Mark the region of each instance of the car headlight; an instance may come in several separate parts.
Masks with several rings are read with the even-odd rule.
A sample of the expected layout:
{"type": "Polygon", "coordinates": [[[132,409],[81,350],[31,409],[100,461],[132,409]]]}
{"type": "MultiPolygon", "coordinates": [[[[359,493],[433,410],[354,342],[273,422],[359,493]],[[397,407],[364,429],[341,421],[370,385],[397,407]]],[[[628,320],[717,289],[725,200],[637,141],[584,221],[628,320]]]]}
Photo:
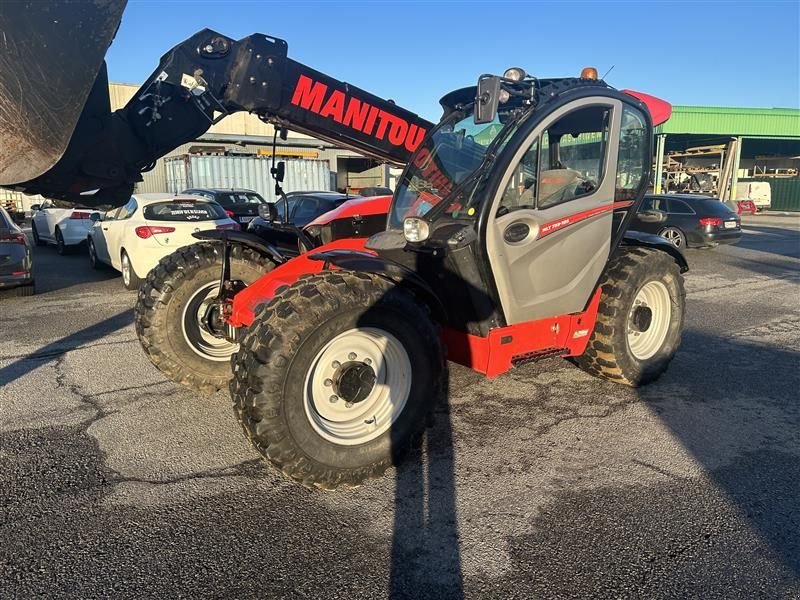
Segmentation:
{"type": "Polygon", "coordinates": [[[404,235],[407,241],[412,242],[421,242],[427,240],[430,233],[429,224],[423,219],[416,217],[409,217],[404,220],[404,235]]]}

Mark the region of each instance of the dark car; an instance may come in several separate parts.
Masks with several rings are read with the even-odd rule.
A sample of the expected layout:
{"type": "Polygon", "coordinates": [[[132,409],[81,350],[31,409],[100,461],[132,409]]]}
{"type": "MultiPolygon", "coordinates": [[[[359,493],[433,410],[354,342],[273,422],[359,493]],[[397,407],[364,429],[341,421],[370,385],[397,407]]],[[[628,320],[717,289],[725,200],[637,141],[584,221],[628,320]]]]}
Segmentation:
{"type": "Polygon", "coordinates": [[[6,210],[0,206],[0,289],[4,294],[18,296],[28,296],[33,295],[35,290],[32,266],[32,257],[30,244],[24,232],[12,219],[6,210]]]}
{"type": "Polygon", "coordinates": [[[259,215],[259,206],[268,204],[266,200],[259,194],[252,190],[233,188],[188,188],[181,193],[200,196],[216,201],[224,208],[228,216],[241,225],[243,230],[251,220],[259,215]]]}
{"type": "MultiPolygon", "coordinates": [[[[347,201],[357,198],[356,196],[327,191],[310,191],[308,192],[293,192],[286,194],[287,202],[280,200],[273,204],[273,209],[279,221],[290,223],[299,228],[303,228],[319,216],[337,208],[347,201]]],[[[293,230],[274,226],[272,222],[262,217],[256,217],[250,223],[247,230],[258,235],[278,247],[278,249],[290,255],[298,254],[298,236],[293,230]]],[[[382,227],[385,223],[385,217],[383,217],[382,227]]]]}
{"type": "Polygon", "coordinates": [[[715,246],[719,244],[732,244],[738,242],[742,234],[740,216],[718,199],[706,196],[682,194],[672,195],[647,195],[630,229],[657,234],[665,238],[678,248],[715,246]],[[653,216],[662,213],[666,218],[661,220],[653,219],[653,216]]]}

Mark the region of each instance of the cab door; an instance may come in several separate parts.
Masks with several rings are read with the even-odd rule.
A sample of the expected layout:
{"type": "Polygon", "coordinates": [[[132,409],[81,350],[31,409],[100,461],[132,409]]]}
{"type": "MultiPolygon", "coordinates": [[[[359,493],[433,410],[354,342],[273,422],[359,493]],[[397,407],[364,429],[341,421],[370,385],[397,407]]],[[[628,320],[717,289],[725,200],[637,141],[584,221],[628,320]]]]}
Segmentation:
{"type": "Polygon", "coordinates": [[[487,252],[503,310],[508,325],[582,311],[593,294],[610,253],[622,107],[622,102],[614,98],[590,97],[576,100],[557,109],[529,133],[511,160],[493,199],[486,231],[487,252]]]}

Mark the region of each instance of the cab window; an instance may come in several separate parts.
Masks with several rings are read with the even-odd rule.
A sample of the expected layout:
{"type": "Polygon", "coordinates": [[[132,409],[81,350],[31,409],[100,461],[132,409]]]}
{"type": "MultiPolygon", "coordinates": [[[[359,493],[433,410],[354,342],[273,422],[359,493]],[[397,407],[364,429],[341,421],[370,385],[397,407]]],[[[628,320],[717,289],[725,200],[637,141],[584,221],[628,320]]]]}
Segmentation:
{"type": "Polygon", "coordinates": [[[623,107],[622,114],[615,191],[615,201],[630,201],[635,200],[650,164],[650,154],[649,141],[645,118],[638,109],[627,105],[623,107]]]}
{"type": "Polygon", "coordinates": [[[547,209],[592,194],[599,186],[604,173],[611,109],[604,106],[588,106],[568,113],[555,122],[538,138],[533,142],[513,171],[511,179],[503,195],[498,214],[524,208],[547,209]]]}

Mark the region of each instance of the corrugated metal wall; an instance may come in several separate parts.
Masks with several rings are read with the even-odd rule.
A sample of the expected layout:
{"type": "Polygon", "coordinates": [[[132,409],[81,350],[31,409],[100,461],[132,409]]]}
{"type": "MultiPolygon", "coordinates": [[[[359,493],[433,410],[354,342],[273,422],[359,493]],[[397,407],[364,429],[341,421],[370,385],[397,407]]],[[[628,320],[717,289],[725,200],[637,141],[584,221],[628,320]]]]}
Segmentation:
{"type": "MultiPolygon", "coordinates": [[[[166,172],[167,192],[176,193],[190,187],[245,188],[255,190],[268,200],[275,200],[274,183],[270,175],[271,160],[267,158],[226,156],[192,155],[185,155],[177,157],[170,157],[163,161],[166,172]]],[[[322,160],[292,159],[284,161],[286,165],[286,173],[283,187],[286,192],[309,190],[329,190],[330,174],[328,161],[322,160]]]]}
{"type": "Polygon", "coordinates": [[[763,181],[770,183],[771,193],[771,210],[795,211],[800,212],[800,177],[792,177],[790,178],[751,178],[739,179],[740,182],[763,181]]]}

